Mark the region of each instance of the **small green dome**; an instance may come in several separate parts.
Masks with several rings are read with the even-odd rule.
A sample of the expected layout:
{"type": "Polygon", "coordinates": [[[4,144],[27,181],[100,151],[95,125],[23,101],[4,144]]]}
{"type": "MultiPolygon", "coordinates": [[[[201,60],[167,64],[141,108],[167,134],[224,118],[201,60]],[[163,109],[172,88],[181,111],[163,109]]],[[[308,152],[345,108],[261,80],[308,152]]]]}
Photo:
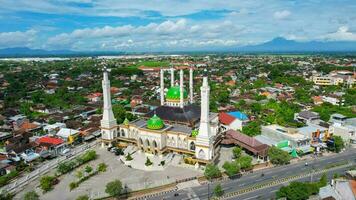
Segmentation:
{"type": "Polygon", "coordinates": [[[163,128],[164,124],[162,119],[160,118],[155,114],[154,116],[150,118],[147,122],[147,128],[153,130],[159,130],[159,129],[163,128]]]}
{"type": "MultiPolygon", "coordinates": [[[[168,100],[179,100],[180,98],[180,88],[179,86],[175,86],[170,88],[169,89],[167,93],[166,98],[168,100]]],[[[188,94],[186,90],[184,88],[183,91],[183,95],[184,99],[188,97],[188,94]]]]}
{"type": "Polygon", "coordinates": [[[199,131],[197,130],[193,130],[191,133],[192,138],[193,137],[196,137],[198,135],[199,131]]]}
{"type": "Polygon", "coordinates": [[[123,122],[124,125],[129,125],[129,121],[126,117],[125,120],[123,122]]]}

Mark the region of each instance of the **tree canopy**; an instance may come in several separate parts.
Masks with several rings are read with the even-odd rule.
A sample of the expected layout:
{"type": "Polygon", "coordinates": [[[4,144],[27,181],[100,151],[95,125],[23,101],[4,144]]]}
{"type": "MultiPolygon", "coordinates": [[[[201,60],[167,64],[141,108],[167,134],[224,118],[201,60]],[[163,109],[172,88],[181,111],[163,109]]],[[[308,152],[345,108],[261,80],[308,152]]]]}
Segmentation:
{"type": "Polygon", "coordinates": [[[114,180],[114,181],[107,183],[105,191],[106,193],[114,197],[116,197],[120,195],[122,191],[123,187],[122,189],[122,184],[120,180],[114,180]]]}
{"type": "Polygon", "coordinates": [[[208,164],[206,167],[204,172],[204,176],[205,176],[209,179],[211,179],[221,177],[221,175],[222,175],[220,170],[217,166],[212,164],[208,164]]]}
{"type": "Polygon", "coordinates": [[[269,147],[268,154],[269,158],[272,164],[278,165],[282,165],[290,163],[291,157],[288,152],[286,152],[274,146],[273,145],[270,149],[269,147]]]}

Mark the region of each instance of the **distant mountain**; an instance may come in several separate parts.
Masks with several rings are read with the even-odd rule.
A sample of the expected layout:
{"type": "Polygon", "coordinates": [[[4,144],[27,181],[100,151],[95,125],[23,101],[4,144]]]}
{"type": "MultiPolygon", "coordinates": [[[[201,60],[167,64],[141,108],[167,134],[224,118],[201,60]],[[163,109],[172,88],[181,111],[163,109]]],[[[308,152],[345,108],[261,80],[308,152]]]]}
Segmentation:
{"type": "Polygon", "coordinates": [[[17,47],[13,48],[10,48],[0,49],[0,56],[33,56],[52,55],[63,55],[74,54],[77,53],[72,51],[66,50],[58,50],[50,51],[39,49],[32,49],[25,47],[17,47]]]}
{"type": "Polygon", "coordinates": [[[272,40],[262,44],[240,47],[237,48],[236,51],[241,52],[276,52],[280,53],[287,52],[352,52],[356,51],[356,42],[340,41],[328,41],[324,42],[316,41],[302,42],[298,42],[293,40],[289,40],[279,37],[272,40]]]}

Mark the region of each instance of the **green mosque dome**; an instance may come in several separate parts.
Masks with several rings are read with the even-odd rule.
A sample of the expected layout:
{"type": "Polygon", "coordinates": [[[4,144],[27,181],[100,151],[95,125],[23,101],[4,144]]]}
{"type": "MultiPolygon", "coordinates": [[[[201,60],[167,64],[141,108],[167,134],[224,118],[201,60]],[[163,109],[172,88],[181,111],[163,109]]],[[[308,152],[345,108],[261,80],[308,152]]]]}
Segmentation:
{"type": "Polygon", "coordinates": [[[159,130],[159,129],[163,128],[164,124],[162,119],[160,118],[155,114],[154,116],[150,118],[147,122],[147,128],[153,130],[159,130]]]}
{"type": "MultiPolygon", "coordinates": [[[[168,100],[179,100],[180,98],[180,88],[179,86],[175,86],[170,88],[169,89],[167,93],[166,98],[168,100]]],[[[183,95],[184,99],[188,97],[188,94],[186,90],[184,88],[183,91],[183,95]]]]}
{"type": "Polygon", "coordinates": [[[129,121],[126,117],[125,120],[123,122],[124,125],[129,125],[129,121]]]}
{"type": "Polygon", "coordinates": [[[199,131],[197,130],[192,130],[191,135],[192,137],[196,137],[198,135],[199,131]]]}

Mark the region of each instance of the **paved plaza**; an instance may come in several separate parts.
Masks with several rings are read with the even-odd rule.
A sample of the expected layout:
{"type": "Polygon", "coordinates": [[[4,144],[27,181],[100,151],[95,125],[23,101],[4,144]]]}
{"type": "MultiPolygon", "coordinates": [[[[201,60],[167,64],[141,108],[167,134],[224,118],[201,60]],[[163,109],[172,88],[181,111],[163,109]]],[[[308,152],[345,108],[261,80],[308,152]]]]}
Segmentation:
{"type": "MultiPolygon", "coordinates": [[[[71,191],[69,189],[69,184],[78,179],[74,176],[78,169],[68,174],[61,177],[59,184],[55,186],[53,190],[42,195],[42,193],[39,188],[35,188],[41,196],[40,199],[53,200],[57,200],[59,196],[64,200],[71,200],[81,195],[86,194],[93,198],[97,198],[105,196],[105,185],[109,182],[118,179],[124,183],[130,190],[135,190],[153,187],[173,182],[189,177],[201,175],[202,173],[196,170],[177,166],[170,166],[159,171],[147,171],[134,169],[124,165],[115,154],[109,152],[104,148],[97,147],[96,150],[99,155],[99,158],[89,163],[92,167],[96,167],[100,163],[104,162],[108,165],[108,169],[105,173],[100,173],[83,182],[79,187],[71,191]]],[[[37,180],[27,186],[23,191],[16,195],[15,199],[21,199],[25,192],[32,190],[39,184],[37,180]]],[[[86,166],[85,164],[82,168],[86,166]]]]}

